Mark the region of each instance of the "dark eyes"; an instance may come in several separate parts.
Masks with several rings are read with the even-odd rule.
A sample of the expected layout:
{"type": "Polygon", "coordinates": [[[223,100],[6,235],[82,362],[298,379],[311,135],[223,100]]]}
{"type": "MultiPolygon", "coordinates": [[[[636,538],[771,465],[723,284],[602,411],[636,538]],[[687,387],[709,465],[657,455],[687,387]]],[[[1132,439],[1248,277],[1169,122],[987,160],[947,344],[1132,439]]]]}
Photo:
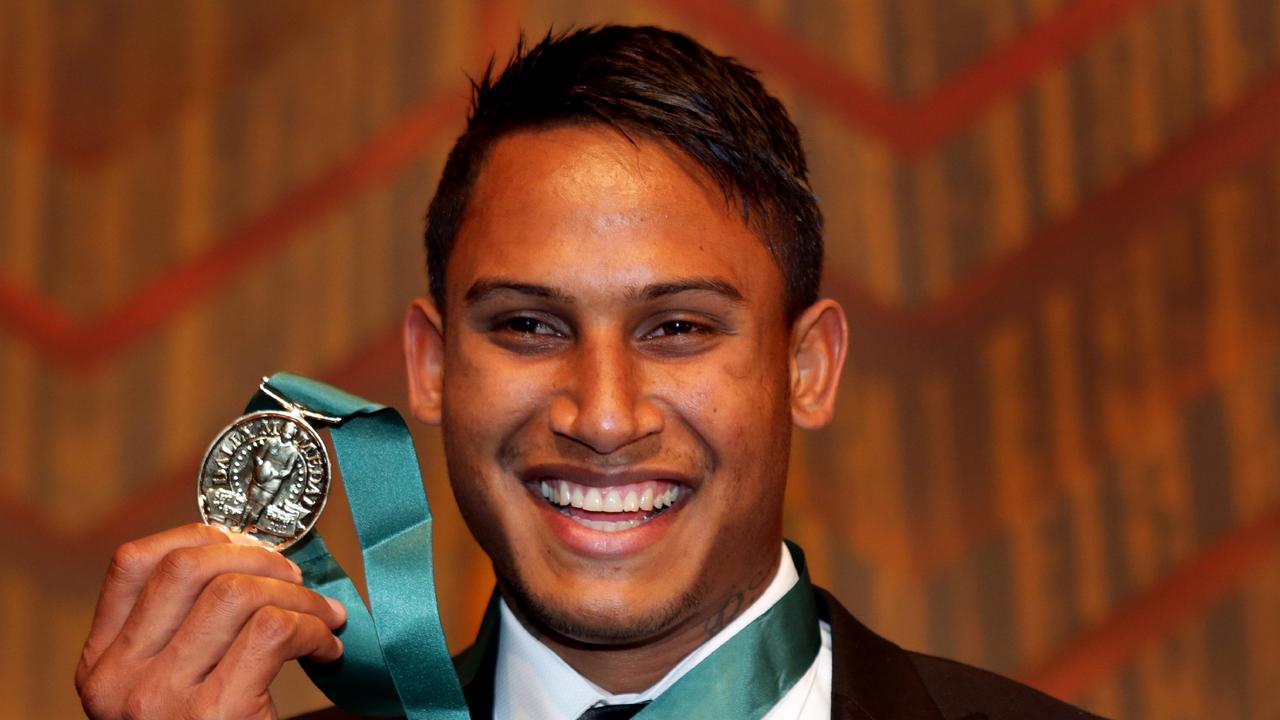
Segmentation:
{"type": "Polygon", "coordinates": [[[520,335],[534,335],[553,336],[560,334],[547,323],[537,318],[526,316],[518,316],[504,320],[500,325],[499,329],[520,335]]]}
{"type": "MultiPolygon", "coordinates": [[[[546,322],[538,318],[527,316],[519,316],[505,319],[500,322],[496,329],[520,335],[537,335],[554,336],[562,334],[546,322]]],[[[693,321],[677,319],[664,322],[655,327],[642,337],[647,338],[656,338],[710,332],[709,328],[693,321]]]]}
{"type": "Polygon", "coordinates": [[[668,337],[682,335],[686,335],[692,333],[702,333],[709,332],[709,329],[689,320],[670,320],[659,325],[645,336],[647,338],[668,337]]]}
{"type": "MultiPolygon", "coordinates": [[[[496,342],[516,352],[540,354],[557,351],[564,343],[572,340],[574,330],[553,318],[544,318],[534,314],[498,318],[491,326],[496,342]]],[[[712,346],[715,338],[724,333],[715,326],[701,321],[681,318],[672,318],[636,328],[638,348],[647,348],[656,355],[679,356],[699,352],[712,346]]]]}

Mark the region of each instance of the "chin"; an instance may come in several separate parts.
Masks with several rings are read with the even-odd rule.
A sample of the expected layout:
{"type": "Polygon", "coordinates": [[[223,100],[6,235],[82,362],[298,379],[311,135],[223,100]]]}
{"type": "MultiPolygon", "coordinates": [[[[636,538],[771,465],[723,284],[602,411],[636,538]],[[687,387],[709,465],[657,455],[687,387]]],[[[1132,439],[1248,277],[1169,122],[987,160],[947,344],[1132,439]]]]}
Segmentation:
{"type": "Polygon", "coordinates": [[[551,634],[570,644],[619,646],[646,643],[669,633],[695,614],[701,603],[700,587],[695,586],[666,598],[645,598],[641,600],[628,600],[625,596],[566,592],[540,593],[528,587],[525,579],[516,574],[499,581],[504,596],[526,623],[551,634]]]}

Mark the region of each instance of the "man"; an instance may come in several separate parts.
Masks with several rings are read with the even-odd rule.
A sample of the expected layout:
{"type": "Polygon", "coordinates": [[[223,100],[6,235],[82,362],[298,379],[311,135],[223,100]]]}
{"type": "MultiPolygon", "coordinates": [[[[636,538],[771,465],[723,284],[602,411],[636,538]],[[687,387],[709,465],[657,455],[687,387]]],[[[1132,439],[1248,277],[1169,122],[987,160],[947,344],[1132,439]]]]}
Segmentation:
{"type": "MultiPolygon", "coordinates": [[[[497,630],[466,654],[465,692],[475,718],[629,717],[652,701],[652,715],[692,677],[721,673],[709,687],[729,694],[688,698],[681,711],[690,717],[845,718],[1062,718],[1087,715],[1008,680],[951,662],[905,652],[862,627],[828,593],[808,589],[799,562],[782,544],[782,505],[791,427],[818,428],[830,420],[848,339],[840,305],[818,297],[822,253],[821,216],[809,187],[798,135],[783,109],[747,70],[678,34],[651,28],[603,27],[547,38],[477,84],[469,126],[452,150],[427,217],[430,297],[413,302],[404,327],[411,407],[418,420],[442,425],[451,483],[468,526],[493,561],[501,597],[497,630]],[[733,705],[741,695],[754,698],[751,708],[733,705]]],[[[299,585],[300,573],[283,556],[235,543],[211,528],[186,527],[127,544],[113,561],[76,677],[90,717],[275,717],[266,687],[290,658],[338,659],[344,609],[299,585]]],[[[335,709],[313,717],[350,717],[335,709]]]]}

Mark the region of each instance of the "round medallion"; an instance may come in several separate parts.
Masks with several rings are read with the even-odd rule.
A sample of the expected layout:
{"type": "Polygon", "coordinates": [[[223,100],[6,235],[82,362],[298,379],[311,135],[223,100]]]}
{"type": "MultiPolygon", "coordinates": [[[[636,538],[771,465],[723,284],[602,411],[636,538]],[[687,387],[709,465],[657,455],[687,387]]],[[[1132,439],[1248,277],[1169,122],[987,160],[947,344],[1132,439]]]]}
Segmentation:
{"type": "Polygon", "coordinates": [[[275,549],[282,550],[304,536],[314,525],[324,507],[330,486],[331,468],[327,451],[318,433],[299,415],[287,412],[265,411],[243,416],[224,429],[211,445],[201,466],[198,479],[198,504],[202,518],[207,523],[244,533],[275,549]]]}

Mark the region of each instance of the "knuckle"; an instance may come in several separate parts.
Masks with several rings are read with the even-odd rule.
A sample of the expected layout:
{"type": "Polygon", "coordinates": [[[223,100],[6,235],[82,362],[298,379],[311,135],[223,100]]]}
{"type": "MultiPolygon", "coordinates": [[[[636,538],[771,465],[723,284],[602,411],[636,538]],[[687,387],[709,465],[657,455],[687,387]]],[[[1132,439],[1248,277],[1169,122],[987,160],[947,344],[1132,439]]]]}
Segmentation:
{"type": "Polygon", "coordinates": [[[130,691],[126,699],[123,710],[123,717],[129,720],[149,720],[153,718],[164,717],[158,693],[146,684],[144,683],[136,686],[130,691]]]}
{"type": "Polygon", "coordinates": [[[288,644],[294,637],[298,629],[298,622],[295,614],[273,606],[267,606],[256,611],[250,621],[249,627],[255,641],[265,646],[273,648],[280,648],[288,644]]]}
{"type": "Polygon", "coordinates": [[[130,582],[138,580],[146,571],[148,564],[148,559],[142,548],[135,542],[129,542],[118,547],[113,555],[108,568],[108,582],[130,582]]]}
{"type": "Polygon", "coordinates": [[[254,590],[252,582],[247,578],[233,574],[225,574],[217,577],[209,583],[208,591],[218,604],[225,607],[238,607],[252,601],[254,597],[254,590]]]}
{"type": "Polygon", "coordinates": [[[95,672],[87,675],[83,678],[77,678],[76,688],[83,707],[89,717],[93,718],[106,716],[110,713],[113,705],[116,684],[104,677],[102,673],[95,672]]]}
{"type": "Polygon", "coordinates": [[[194,577],[200,568],[197,551],[192,548],[182,548],[171,551],[164,556],[157,567],[156,572],[162,579],[174,583],[183,583],[194,577]]]}
{"type": "Polygon", "coordinates": [[[140,720],[167,719],[173,717],[175,708],[181,701],[179,693],[173,689],[173,680],[166,672],[165,666],[153,662],[148,669],[144,669],[128,691],[124,705],[124,717],[140,720]]]}

